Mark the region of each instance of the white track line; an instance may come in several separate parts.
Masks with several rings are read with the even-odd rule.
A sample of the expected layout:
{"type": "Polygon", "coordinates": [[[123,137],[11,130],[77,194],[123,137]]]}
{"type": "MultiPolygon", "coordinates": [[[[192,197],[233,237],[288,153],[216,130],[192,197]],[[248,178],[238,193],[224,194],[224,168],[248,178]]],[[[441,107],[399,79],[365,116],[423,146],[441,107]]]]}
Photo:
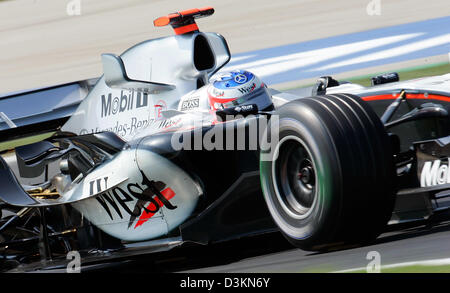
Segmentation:
{"type": "MultiPolygon", "coordinates": [[[[401,267],[416,266],[433,266],[450,265],[450,258],[445,258],[443,259],[426,260],[420,261],[416,261],[399,263],[387,265],[382,265],[381,268],[381,274],[383,271],[383,269],[388,269],[401,267]]],[[[364,271],[368,268],[364,267],[359,267],[361,268],[356,268],[337,271],[332,272],[334,273],[345,273],[357,271],[364,271]]]]}
{"type": "Polygon", "coordinates": [[[249,70],[262,77],[278,74],[290,70],[316,64],[328,60],[336,58],[344,58],[348,55],[354,54],[356,53],[363,54],[363,51],[372,49],[383,46],[390,45],[410,39],[422,36],[424,33],[411,33],[407,34],[404,34],[367,40],[340,45],[306,51],[279,56],[266,58],[251,62],[242,62],[242,61],[251,57],[241,56],[231,60],[239,62],[230,66],[226,66],[222,71],[228,71],[238,69],[244,69],[249,70]]]}
{"type": "Polygon", "coordinates": [[[412,53],[416,51],[422,50],[437,46],[448,44],[450,41],[450,34],[446,34],[441,36],[430,38],[423,40],[409,43],[409,44],[393,48],[362,56],[348,60],[330,64],[319,68],[316,70],[328,70],[332,68],[336,68],[346,66],[362,63],[375,61],[388,58],[391,58],[412,53]]]}

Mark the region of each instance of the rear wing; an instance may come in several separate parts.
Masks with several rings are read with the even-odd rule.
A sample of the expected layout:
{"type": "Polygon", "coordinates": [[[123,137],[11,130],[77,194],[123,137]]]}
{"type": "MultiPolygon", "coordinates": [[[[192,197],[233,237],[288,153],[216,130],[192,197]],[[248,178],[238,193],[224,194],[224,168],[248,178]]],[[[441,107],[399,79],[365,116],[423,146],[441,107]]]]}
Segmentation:
{"type": "Polygon", "coordinates": [[[37,134],[54,131],[60,128],[76,110],[78,106],[88,93],[97,81],[97,78],[49,87],[4,94],[0,94],[0,143],[17,139],[37,134]]]}

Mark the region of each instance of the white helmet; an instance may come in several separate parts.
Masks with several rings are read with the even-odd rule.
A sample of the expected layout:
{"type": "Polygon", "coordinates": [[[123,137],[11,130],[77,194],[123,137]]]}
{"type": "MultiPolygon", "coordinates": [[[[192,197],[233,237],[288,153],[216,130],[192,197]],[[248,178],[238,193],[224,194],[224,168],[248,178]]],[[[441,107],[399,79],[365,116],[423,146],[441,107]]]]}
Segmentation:
{"type": "Polygon", "coordinates": [[[207,86],[207,91],[210,105],[212,110],[218,110],[248,104],[256,104],[259,110],[266,110],[269,108],[273,107],[272,100],[267,90],[266,86],[257,76],[250,72],[242,70],[237,70],[226,73],[220,75],[207,86]]]}

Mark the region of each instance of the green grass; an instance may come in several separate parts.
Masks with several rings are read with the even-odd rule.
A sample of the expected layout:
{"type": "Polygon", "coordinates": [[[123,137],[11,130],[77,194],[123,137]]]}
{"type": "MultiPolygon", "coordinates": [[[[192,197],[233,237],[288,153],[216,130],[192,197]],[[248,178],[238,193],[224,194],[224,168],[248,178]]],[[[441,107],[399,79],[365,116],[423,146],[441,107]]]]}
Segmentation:
{"type": "Polygon", "coordinates": [[[395,268],[391,268],[382,270],[383,273],[450,273],[450,265],[434,266],[417,265],[415,266],[401,267],[395,268]]]}
{"type": "MultiPolygon", "coordinates": [[[[422,66],[413,67],[399,70],[394,70],[382,72],[376,72],[366,75],[352,77],[340,79],[365,86],[371,86],[371,78],[374,76],[390,72],[395,72],[399,73],[400,81],[404,81],[412,79],[430,76],[439,75],[450,73],[450,63],[444,62],[446,63],[440,63],[422,66]]],[[[296,87],[290,87],[283,90],[290,90],[298,88],[310,87],[315,84],[311,83],[313,84],[309,84],[296,87]]]]}
{"type": "Polygon", "coordinates": [[[48,138],[54,134],[54,132],[48,132],[50,133],[46,133],[17,139],[0,143],[0,151],[8,150],[13,149],[16,147],[33,143],[44,140],[44,139],[48,138]]]}
{"type": "MultiPolygon", "coordinates": [[[[403,81],[418,78],[436,75],[442,75],[450,72],[450,63],[442,63],[438,64],[435,64],[427,66],[423,66],[410,68],[396,71],[399,73],[400,80],[403,81]]],[[[387,72],[380,72],[368,75],[349,78],[346,80],[365,86],[371,86],[371,77],[382,74],[387,72]]]]}

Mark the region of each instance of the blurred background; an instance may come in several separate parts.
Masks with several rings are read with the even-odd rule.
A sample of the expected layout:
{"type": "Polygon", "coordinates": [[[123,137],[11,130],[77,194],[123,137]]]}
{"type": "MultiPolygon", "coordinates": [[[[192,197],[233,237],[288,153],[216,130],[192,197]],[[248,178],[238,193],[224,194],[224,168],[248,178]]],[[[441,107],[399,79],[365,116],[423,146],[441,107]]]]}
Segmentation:
{"type": "MultiPolygon", "coordinates": [[[[326,0],[236,0],[218,1],[192,0],[188,1],[146,0],[0,0],[0,93],[53,85],[96,77],[102,74],[100,54],[105,53],[120,54],[130,46],[145,40],[174,33],[170,27],[157,28],[153,26],[153,19],[173,12],[197,7],[212,6],[216,11],[213,17],[205,18],[197,21],[201,30],[221,33],[227,40],[232,54],[242,54],[258,50],[322,39],[322,46],[329,45],[325,38],[359,32],[367,32],[369,40],[371,30],[447,16],[450,12],[450,3],[446,0],[348,0],[344,1],[326,0]]],[[[394,69],[431,62],[435,64],[449,58],[441,55],[437,60],[431,60],[427,58],[416,58],[407,62],[395,62],[394,69]]],[[[380,68],[352,70],[347,76],[360,75],[367,72],[377,72],[380,68]]],[[[291,80],[275,80],[273,83],[288,87],[298,85],[291,80]]],[[[295,78],[311,81],[314,75],[295,78]]]]}

